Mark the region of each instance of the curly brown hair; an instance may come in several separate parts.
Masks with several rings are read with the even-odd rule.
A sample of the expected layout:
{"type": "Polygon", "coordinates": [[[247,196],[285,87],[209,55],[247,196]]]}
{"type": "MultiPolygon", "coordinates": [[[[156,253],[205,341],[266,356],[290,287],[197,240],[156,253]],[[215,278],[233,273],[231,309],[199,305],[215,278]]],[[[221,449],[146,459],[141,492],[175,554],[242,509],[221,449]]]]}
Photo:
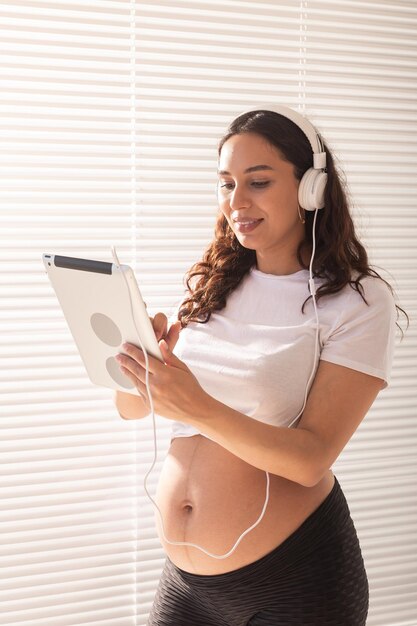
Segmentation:
{"type": "MultiPolygon", "coordinates": [[[[313,276],[326,279],[317,289],[316,302],[323,296],[339,292],[348,284],[358,291],[367,305],[360,280],[366,276],[374,276],[385,282],[394,297],[393,287],[370,266],[366,250],[357,237],[349,209],[347,185],[336,168],[333,157],[326,143],[320,137],[326,156],[327,185],[325,191],[325,205],[318,213],[316,217],[315,254],[312,267],[313,276]]],[[[214,238],[204,251],[202,260],[195,263],[186,273],[184,281],[191,296],[182,301],[178,314],[182,329],[191,321],[202,323],[208,322],[212,312],[224,309],[228,296],[256,264],[256,251],[242,246],[238,240],[223,214],[219,212],[215,226],[214,238]],[[199,280],[190,281],[199,276],[199,280]]],[[[293,164],[295,177],[299,180],[312,165],[312,150],[310,142],[298,125],[279,113],[262,109],[243,113],[233,120],[218,145],[219,158],[224,143],[235,134],[255,133],[261,136],[279,151],[281,158],[293,164]]],[[[297,258],[303,269],[309,269],[302,259],[302,252],[311,248],[314,211],[305,211],[305,236],[298,246],[297,258]]],[[[407,314],[397,303],[397,321],[401,310],[406,317],[408,329],[409,319],[407,314]]],[[[309,295],[302,305],[302,314],[307,301],[313,296],[309,295]]]]}

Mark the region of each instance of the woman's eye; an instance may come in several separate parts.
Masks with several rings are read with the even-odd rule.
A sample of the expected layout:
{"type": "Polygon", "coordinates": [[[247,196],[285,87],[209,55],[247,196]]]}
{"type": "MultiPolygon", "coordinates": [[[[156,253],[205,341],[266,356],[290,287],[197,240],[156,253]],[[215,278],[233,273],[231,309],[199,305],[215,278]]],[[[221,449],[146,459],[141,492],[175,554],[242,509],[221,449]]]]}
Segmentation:
{"type": "MultiPolygon", "coordinates": [[[[252,181],[251,185],[256,188],[260,188],[265,187],[269,184],[269,181],[252,181]]],[[[233,188],[233,183],[225,183],[220,187],[229,190],[233,188]]]]}
{"type": "Polygon", "coordinates": [[[269,181],[255,181],[251,184],[256,187],[266,187],[264,186],[268,185],[269,181]]]}

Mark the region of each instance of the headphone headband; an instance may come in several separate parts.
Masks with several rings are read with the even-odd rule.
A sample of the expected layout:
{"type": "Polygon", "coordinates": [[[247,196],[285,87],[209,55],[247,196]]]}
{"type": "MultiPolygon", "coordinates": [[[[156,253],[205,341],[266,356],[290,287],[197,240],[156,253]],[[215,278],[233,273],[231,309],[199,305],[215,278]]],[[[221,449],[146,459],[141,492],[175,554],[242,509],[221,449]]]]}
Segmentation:
{"type": "Polygon", "coordinates": [[[309,141],[313,151],[313,169],[324,169],[326,166],[326,153],[323,149],[320,136],[311,122],[300,113],[284,105],[264,104],[259,104],[243,111],[236,117],[257,110],[266,110],[280,114],[294,122],[304,133],[309,141]]]}
{"type": "MultiPolygon", "coordinates": [[[[263,110],[279,114],[289,119],[294,123],[302,130],[309,141],[313,152],[313,166],[308,169],[303,175],[298,188],[298,197],[299,205],[307,211],[314,211],[324,208],[325,204],[325,193],[328,175],[325,170],[326,166],[326,155],[320,135],[310,121],[300,113],[284,105],[259,104],[246,109],[236,117],[249,113],[249,112],[263,110]]],[[[231,124],[234,120],[229,123],[229,129],[231,124]]]]}

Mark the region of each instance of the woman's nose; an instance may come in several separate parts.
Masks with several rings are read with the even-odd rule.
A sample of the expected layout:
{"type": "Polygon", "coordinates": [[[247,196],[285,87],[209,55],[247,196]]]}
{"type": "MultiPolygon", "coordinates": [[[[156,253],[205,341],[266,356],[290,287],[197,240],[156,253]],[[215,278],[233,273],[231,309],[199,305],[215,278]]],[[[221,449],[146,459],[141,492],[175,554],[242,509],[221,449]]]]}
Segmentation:
{"type": "Polygon", "coordinates": [[[250,206],[251,202],[249,196],[249,194],[245,191],[244,187],[239,186],[235,186],[230,196],[230,206],[232,209],[236,209],[250,206]]]}

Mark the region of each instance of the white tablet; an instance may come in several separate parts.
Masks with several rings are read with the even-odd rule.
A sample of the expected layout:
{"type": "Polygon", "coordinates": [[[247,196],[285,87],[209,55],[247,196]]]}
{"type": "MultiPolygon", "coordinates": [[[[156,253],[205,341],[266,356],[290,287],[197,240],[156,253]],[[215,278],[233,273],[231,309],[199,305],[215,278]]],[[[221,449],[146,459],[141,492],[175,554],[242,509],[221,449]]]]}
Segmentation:
{"type": "Polygon", "coordinates": [[[45,268],[61,307],[90,379],[94,384],[129,393],[139,395],[138,391],[129,378],[122,373],[115,357],[119,353],[124,353],[121,347],[124,342],[135,344],[140,348],[139,334],[147,353],[163,362],[163,358],[133,271],[128,265],[44,253],[42,257],[45,268]]]}

